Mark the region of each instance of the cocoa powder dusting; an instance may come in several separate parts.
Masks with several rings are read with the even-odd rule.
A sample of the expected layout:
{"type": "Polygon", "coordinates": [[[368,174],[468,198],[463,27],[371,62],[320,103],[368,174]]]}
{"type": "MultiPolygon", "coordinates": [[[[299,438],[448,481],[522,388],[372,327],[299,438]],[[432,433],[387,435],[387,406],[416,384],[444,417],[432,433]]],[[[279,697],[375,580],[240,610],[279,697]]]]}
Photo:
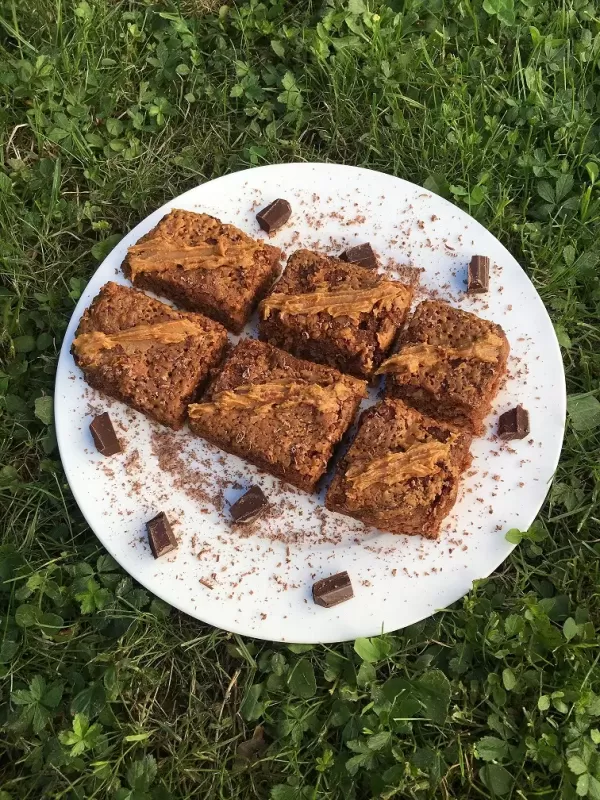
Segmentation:
{"type": "Polygon", "coordinates": [[[171,434],[162,430],[154,430],[151,438],[152,452],[156,457],[161,470],[171,475],[174,488],[182,491],[191,499],[203,506],[212,507],[218,511],[222,510],[224,503],[224,493],[227,483],[217,478],[209,471],[205,472],[201,471],[196,464],[190,463],[182,453],[181,445],[171,434]]]}

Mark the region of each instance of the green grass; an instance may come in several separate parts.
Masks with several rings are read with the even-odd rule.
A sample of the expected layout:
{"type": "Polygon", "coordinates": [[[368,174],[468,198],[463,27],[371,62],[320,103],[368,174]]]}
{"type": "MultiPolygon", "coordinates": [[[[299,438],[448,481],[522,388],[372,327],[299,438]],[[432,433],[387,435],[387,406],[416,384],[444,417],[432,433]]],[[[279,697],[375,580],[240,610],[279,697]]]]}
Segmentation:
{"type": "Polygon", "coordinates": [[[585,0],[452,0],[373,2],[245,2],[207,14],[201,2],[181,5],[117,0],[6,0],[0,3],[0,527],[0,798],[244,798],[356,800],[364,798],[600,798],[600,559],[600,244],[600,20],[596,6],[585,0]],[[164,606],[131,581],[102,551],[70,496],[55,447],[50,400],[60,339],[81,289],[119,236],[161,203],[200,182],[252,164],[304,159],[337,161],[379,169],[428,186],[466,208],[512,250],[533,279],[555,322],[566,364],[570,412],[563,455],[550,496],[538,521],[500,570],[448,610],[397,634],[328,648],[273,646],[212,630],[164,606]],[[255,742],[259,760],[245,762],[235,751],[260,725],[255,742]]]}

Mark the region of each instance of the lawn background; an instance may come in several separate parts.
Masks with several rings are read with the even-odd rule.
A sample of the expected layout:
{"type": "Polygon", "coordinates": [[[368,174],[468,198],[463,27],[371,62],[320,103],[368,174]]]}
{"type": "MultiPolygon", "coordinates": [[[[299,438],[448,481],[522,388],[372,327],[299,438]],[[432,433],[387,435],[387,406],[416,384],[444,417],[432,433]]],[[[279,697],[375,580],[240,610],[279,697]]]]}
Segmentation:
{"type": "Polygon", "coordinates": [[[450,0],[374,2],[243,2],[207,12],[207,3],[186,0],[183,4],[80,0],[1,0],[0,5],[0,644],[0,798],[271,798],[275,800],[358,798],[600,798],[599,502],[600,484],[600,245],[600,23],[597,6],[584,0],[450,0]],[[333,161],[379,169],[423,185],[457,203],[489,228],[521,261],[545,301],[557,330],[567,372],[569,416],[562,461],[543,513],[502,568],[452,608],[397,634],[332,647],[271,645],[208,628],[165,606],[131,581],[103,551],[73,503],[55,447],[51,398],[58,350],[70,315],[89,277],[120,236],[165,201],[199,183],[246,166],[290,160],[333,161]]]}

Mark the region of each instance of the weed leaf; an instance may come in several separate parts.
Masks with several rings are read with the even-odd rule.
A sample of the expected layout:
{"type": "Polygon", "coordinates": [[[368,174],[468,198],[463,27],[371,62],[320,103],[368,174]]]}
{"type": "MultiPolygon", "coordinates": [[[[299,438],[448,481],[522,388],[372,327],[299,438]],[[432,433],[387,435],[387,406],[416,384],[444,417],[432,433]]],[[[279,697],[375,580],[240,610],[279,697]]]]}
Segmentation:
{"type": "Polygon", "coordinates": [[[433,670],[426,673],[418,679],[416,686],[418,692],[418,696],[424,705],[425,715],[434,722],[441,724],[446,721],[451,694],[451,687],[447,677],[441,670],[433,670]]]}
{"type": "Polygon", "coordinates": [[[496,737],[490,736],[486,736],[479,740],[475,747],[475,752],[477,757],[485,761],[501,761],[508,757],[508,744],[504,741],[496,737]]]}
{"type": "Polygon", "coordinates": [[[243,701],[240,707],[240,713],[245,720],[250,721],[256,720],[263,715],[264,705],[260,700],[262,694],[263,686],[262,684],[253,684],[247,691],[243,701]]]}
{"type": "Polygon", "coordinates": [[[580,432],[584,432],[592,430],[600,425],[600,402],[594,395],[588,394],[580,394],[578,395],[569,395],[567,402],[567,408],[571,424],[576,431],[580,432]]]}
{"type": "Polygon", "coordinates": [[[500,765],[492,763],[487,763],[480,771],[480,776],[483,783],[494,795],[502,797],[511,790],[513,783],[513,778],[506,768],[500,765]]]}
{"type": "Polygon", "coordinates": [[[313,665],[308,659],[305,658],[298,661],[296,665],[293,667],[288,679],[288,684],[292,693],[298,697],[305,699],[312,697],[316,691],[316,682],[313,665]]]}

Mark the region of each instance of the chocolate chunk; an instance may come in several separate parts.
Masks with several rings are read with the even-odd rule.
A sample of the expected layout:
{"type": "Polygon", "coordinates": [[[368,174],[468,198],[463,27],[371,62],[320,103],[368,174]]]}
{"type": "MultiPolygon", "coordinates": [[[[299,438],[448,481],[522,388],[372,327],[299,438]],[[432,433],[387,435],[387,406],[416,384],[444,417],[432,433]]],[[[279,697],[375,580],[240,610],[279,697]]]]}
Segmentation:
{"type": "Polygon", "coordinates": [[[256,218],[262,230],[270,233],[284,225],[289,219],[291,215],[291,205],[286,199],[277,199],[257,213],[256,218]]]}
{"type": "Polygon", "coordinates": [[[486,256],[474,255],[471,259],[468,270],[467,292],[471,294],[476,293],[483,293],[488,291],[489,287],[489,273],[490,259],[486,256]]]}
{"type": "Polygon", "coordinates": [[[426,429],[428,433],[432,436],[437,440],[443,443],[447,442],[451,437],[452,434],[450,430],[440,428],[436,426],[431,426],[426,429]]]}
{"type": "Polygon", "coordinates": [[[499,419],[498,430],[498,435],[501,439],[505,440],[522,439],[530,433],[529,414],[520,404],[518,406],[502,414],[499,419]]]}
{"type": "Polygon", "coordinates": [[[147,529],[150,548],[155,559],[160,557],[168,553],[177,548],[177,541],[165,512],[161,512],[145,524],[147,529]]]}
{"type": "Polygon", "coordinates": [[[253,486],[231,506],[230,511],[233,521],[237,523],[246,523],[254,521],[264,513],[268,506],[268,501],[261,489],[257,486],[253,486]]]}
{"type": "Polygon", "coordinates": [[[122,446],[117,438],[109,413],[105,412],[94,418],[89,427],[97,450],[104,456],[111,456],[123,452],[122,446]]]}
{"type": "Polygon", "coordinates": [[[315,604],[328,608],[332,607],[350,599],[354,596],[350,579],[348,573],[344,571],[318,581],[313,585],[312,591],[315,604]]]}
{"type": "Polygon", "coordinates": [[[349,262],[356,263],[367,268],[376,269],[378,266],[377,258],[369,242],[358,245],[354,246],[347,249],[340,255],[340,259],[349,262]]]}

